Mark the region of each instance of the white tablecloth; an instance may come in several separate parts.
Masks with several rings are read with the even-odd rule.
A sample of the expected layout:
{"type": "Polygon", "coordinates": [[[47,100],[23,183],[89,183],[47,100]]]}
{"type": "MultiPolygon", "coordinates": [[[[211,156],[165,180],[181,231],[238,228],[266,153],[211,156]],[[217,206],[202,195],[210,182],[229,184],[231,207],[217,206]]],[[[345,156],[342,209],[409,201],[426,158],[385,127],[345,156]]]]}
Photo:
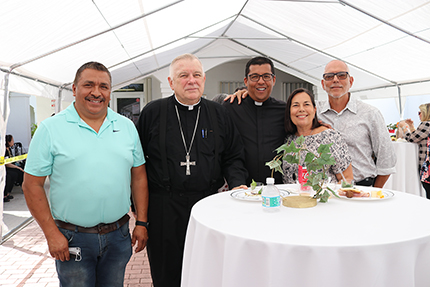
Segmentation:
{"type": "Polygon", "coordinates": [[[418,164],[419,166],[418,153],[418,145],[414,143],[404,142],[392,142],[396,155],[397,159],[396,168],[396,173],[391,175],[385,184],[383,188],[401,191],[421,196],[426,197],[425,192],[423,188],[419,179],[418,164]]]}
{"type": "Polygon", "coordinates": [[[331,198],[328,203],[319,203],[316,207],[304,209],[282,207],[279,213],[270,214],[263,212],[260,203],[241,201],[231,198],[229,191],[211,196],[200,201],[192,209],[185,245],[182,278],[182,287],[251,287],[274,286],[305,287],[309,286],[352,287],[374,286],[401,287],[430,287],[430,225],[427,221],[430,217],[430,201],[426,199],[406,193],[396,192],[393,198],[369,202],[362,202],[345,199],[331,198]]]}

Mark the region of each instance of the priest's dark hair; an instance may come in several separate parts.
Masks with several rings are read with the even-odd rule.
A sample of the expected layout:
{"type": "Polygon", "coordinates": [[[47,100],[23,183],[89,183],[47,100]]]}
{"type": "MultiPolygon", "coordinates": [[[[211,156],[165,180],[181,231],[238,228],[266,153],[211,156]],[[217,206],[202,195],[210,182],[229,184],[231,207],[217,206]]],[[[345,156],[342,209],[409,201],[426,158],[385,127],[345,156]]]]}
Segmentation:
{"type": "Polygon", "coordinates": [[[253,58],[247,62],[245,70],[245,77],[247,77],[249,73],[250,67],[252,65],[257,65],[270,64],[271,68],[271,71],[273,75],[275,74],[274,65],[271,59],[264,57],[259,56],[253,58]]]}
{"type": "MultiPolygon", "coordinates": [[[[295,124],[292,122],[291,117],[290,110],[294,96],[298,94],[303,92],[309,95],[311,101],[314,108],[316,107],[315,99],[312,93],[308,90],[304,88],[298,88],[293,91],[289,96],[287,102],[285,112],[285,119],[284,124],[285,130],[287,134],[294,134],[297,132],[297,128],[295,124]]],[[[315,113],[315,116],[312,123],[312,129],[314,129],[320,126],[321,126],[317,117],[317,113],[315,113]]]]}
{"type": "Polygon", "coordinates": [[[108,73],[110,81],[109,85],[110,84],[111,86],[112,80],[111,74],[109,71],[104,65],[98,62],[88,62],[84,64],[77,70],[73,84],[76,85],[77,85],[82,73],[85,69],[92,69],[108,73]]]}

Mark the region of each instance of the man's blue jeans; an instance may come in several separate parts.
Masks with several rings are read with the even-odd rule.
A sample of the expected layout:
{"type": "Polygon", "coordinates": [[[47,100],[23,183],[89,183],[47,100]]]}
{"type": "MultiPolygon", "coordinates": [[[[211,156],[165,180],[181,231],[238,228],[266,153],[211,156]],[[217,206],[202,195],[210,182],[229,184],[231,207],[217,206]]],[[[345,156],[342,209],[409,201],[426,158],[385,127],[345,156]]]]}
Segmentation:
{"type": "Polygon", "coordinates": [[[68,261],[61,262],[60,260],[56,260],[56,267],[61,287],[69,287],[73,286],[88,287],[100,286],[107,287],[123,287],[125,268],[132,254],[131,239],[128,222],[118,229],[104,235],[88,233],[82,233],[59,228],[59,229],[69,241],[69,247],[81,247],[81,261],[76,261],[74,256],[68,261]]]}

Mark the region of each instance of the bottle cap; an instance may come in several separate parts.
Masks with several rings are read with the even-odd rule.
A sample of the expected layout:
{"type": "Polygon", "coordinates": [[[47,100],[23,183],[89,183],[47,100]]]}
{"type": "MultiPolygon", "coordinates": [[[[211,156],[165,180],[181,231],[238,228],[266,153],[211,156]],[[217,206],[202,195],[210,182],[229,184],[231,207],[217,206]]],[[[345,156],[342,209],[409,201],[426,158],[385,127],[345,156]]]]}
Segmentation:
{"type": "Polygon", "coordinates": [[[274,184],[275,182],[274,178],[270,177],[269,177],[267,178],[266,179],[266,184],[274,184]]]}

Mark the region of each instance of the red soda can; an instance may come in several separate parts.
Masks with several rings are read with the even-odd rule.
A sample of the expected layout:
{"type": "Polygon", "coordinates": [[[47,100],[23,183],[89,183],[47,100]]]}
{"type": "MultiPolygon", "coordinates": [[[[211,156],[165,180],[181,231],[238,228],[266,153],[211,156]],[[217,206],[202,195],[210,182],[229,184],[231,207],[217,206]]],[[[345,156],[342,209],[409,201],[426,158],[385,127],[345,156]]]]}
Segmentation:
{"type": "Polygon", "coordinates": [[[306,185],[308,178],[308,172],[306,167],[304,166],[298,165],[298,179],[300,186],[300,190],[303,191],[308,191],[312,188],[309,186],[304,186],[305,183],[306,185]]]}

